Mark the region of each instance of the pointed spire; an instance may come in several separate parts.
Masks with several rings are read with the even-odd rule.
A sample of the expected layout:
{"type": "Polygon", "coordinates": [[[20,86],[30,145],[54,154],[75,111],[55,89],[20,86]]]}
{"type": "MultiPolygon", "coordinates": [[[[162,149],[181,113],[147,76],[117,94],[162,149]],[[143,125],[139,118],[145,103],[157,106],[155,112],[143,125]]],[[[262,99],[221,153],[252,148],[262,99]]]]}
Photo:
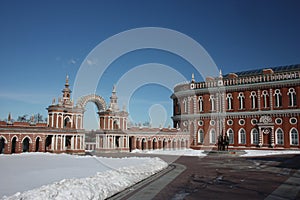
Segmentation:
{"type": "Polygon", "coordinates": [[[68,105],[70,106],[71,104],[70,100],[71,98],[71,91],[69,87],[69,77],[67,74],[65,83],[65,87],[62,91],[63,95],[63,104],[68,105]]]}
{"type": "Polygon", "coordinates": [[[9,112],[7,121],[10,122],[11,122],[12,119],[11,114],[10,112],[9,112]]]}
{"type": "Polygon", "coordinates": [[[69,76],[67,74],[66,79],[65,87],[68,88],[69,86],[69,76]]]}
{"type": "Polygon", "coordinates": [[[195,82],[194,73],[192,73],[192,78],[191,82],[195,82]]]}
{"type": "Polygon", "coordinates": [[[219,73],[219,78],[223,78],[222,71],[220,68],[219,73]]]}
{"type": "Polygon", "coordinates": [[[118,98],[116,94],[116,86],[114,85],[113,87],[112,94],[110,98],[110,104],[109,109],[114,112],[118,112],[119,110],[118,104],[117,100],[118,98]]]}

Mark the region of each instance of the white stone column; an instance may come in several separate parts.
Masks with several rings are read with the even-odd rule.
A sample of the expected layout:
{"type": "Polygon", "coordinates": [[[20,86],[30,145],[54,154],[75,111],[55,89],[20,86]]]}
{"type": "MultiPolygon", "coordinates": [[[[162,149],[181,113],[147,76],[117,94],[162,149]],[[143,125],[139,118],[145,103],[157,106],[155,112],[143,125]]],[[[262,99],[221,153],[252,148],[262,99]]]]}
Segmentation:
{"type": "Polygon", "coordinates": [[[104,123],[103,121],[104,126],[103,129],[106,129],[106,116],[104,116],[103,119],[104,123]]]}
{"type": "Polygon", "coordinates": [[[128,136],[126,136],[126,148],[129,148],[129,141],[130,137],[128,136]]]}
{"type": "Polygon", "coordinates": [[[115,142],[116,138],[114,135],[113,137],[112,143],[113,142],[112,148],[115,149],[115,144],[116,140],[115,142]]]}
{"type": "Polygon", "coordinates": [[[74,136],[72,136],[71,139],[71,150],[74,150],[74,136]]]}
{"type": "Polygon", "coordinates": [[[65,115],[61,114],[61,127],[59,128],[64,128],[64,118],[63,120],[64,116],[65,115]]]}
{"type": "Polygon", "coordinates": [[[259,146],[262,147],[263,143],[263,139],[262,134],[261,127],[259,127],[259,146]]]}
{"type": "Polygon", "coordinates": [[[58,126],[58,112],[56,115],[56,128],[60,128],[58,126]]]}
{"type": "Polygon", "coordinates": [[[55,150],[57,150],[58,142],[58,135],[55,135],[55,150]]]}
{"type": "Polygon", "coordinates": [[[76,135],[75,138],[75,150],[79,149],[78,148],[78,135],[76,135]]]}
{"type": "Polygon", "coordinates": [[[63,140],[62,136],[59,137],[60,143],[60,151],[62,151],[62,138],[63,140]]]}
{"type": "Polygon", "coordinates": [[[54,114],[52,114],[51,117],[52,121],[51,119],[51,127],[55,126],[54,125],[54,114]]]}

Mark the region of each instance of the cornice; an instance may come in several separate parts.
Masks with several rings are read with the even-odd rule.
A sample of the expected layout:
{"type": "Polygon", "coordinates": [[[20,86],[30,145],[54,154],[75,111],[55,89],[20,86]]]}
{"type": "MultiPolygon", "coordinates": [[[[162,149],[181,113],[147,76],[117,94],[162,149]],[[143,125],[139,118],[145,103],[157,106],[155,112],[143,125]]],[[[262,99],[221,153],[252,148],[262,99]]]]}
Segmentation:
{"type": "Polygon", "coordinates": [[[274,110],[262,111],[258,111],[238,112],[233,112],[215,113],[195,114],[189,114],[177,115],[172,117],[173,120],[186,120],[198,118],[229,118],[227,117],[231,118],[242,117],[242,118],[252,116],[260,116],[264,115],[275,116],[282,115],[286,116],[290,115],[292,116],[299,115],[300,113],[300,109],[287,109],[283,110],[274,110]]]}

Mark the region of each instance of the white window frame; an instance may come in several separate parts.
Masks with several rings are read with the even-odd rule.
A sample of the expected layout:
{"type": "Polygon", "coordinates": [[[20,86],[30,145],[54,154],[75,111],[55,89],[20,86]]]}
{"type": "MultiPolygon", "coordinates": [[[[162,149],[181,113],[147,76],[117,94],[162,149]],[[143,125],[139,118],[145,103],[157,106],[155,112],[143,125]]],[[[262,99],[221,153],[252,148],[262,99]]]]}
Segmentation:
{"type": "Polygon", "coordinates": [[[238,133],[239,139],[238,137],[239,140],[239,144],[246,144],[246,137],[246,132],[244,128],[240,128],[242,129],[239,129],[238,133]],[[244,139],[245,139],[244,141],[242,141],[243,137],[242,139],[242,135],[244,135],[244,139]]]}

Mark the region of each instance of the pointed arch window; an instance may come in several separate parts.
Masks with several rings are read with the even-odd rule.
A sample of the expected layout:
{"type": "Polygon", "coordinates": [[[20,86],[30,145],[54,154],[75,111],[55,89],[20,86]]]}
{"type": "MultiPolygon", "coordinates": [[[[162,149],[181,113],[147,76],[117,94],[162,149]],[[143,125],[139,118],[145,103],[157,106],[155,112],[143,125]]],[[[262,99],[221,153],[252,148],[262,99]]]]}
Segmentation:
{"type": "Polygon", "coordinates": [[[229,144],[234,144],[234,133],[232,129],[230,129],[232,128],[228,129],[227,134],[229,138],[229,144]]]}
{"type": "Polygon", "coordinates": [[[255,91],[251,91],[251,96],[250,94],[251,102],[251,107],[252,109],[256,109],[257,107],[257,96],[255,91]]]}
{"type": "Polygon", "coordinates": [[[255,128],[251,130],[251,144],[256,144],[256,146],[259,142],[259,134],[257,129],[255,128]]]}
{"type": "Polygon", "coordinates": [[[216,134],[215,129],[211,129],[210,132],[209,136],[210,142],[210,144],[215,144],[216,142],[216,134]]]}
{"type": "Polygon", "coordinates": [[[239,144],[246,144],[246,133],[245,129],[241,128],[239,131],[238,136],[239,134],[239,144]]]}
{"type": "Polygon", "coordinates": [[[232,110],[232,100],[233,98],[231,93],[229,93],[226,95],[227,105],[227,110],[232,110]]]}
{"type": "Polygon", "coordinates": [[[294,88],[289,88],[287,95],[289,96],[289,106],[292,106],[290,107],[295,106],[297,105],[296,100],[296,92],[294,88]]]}
{"type": "Polygon", "coordinates": [[[275,107],[277,107],[277,108],[282,106],[282,95],[280,91],[280,89],[276,89],[274,93],[275,101],[275,107]]]}
{"type": "Polygon", "coordinates": [[[277,128],[275,132],[275,136],[276,140],[275,143],[279,145],[283,145],[284,143],[284,133],[282,129],[281,128],[277,128]]]}
{"type": "Polygon", "coordinates": [[[293,128],[290,130],[290,144],[293,145],[298,145],[299,143],[299,137],[297,129],[293,128]]]}
{"type": "Polygon", "coordinates": [[[245,100],[244,94],[245,93],[241,92],[239,93],[237,98],[239,99],[239,109],[241,110],[245,108],[245,103],[244,98],[245,100]]]}
{"type": "Polygon", "coordinates": [[[204,97],[200,96],[198,97],[199,111],[199,112],[203,112],[203,98],[204,97]]]}
{"type": "Polygon", "coordinates": [[[203,129],[199,129],[198,134],[198,136],[197,140],[198,138],[198,143],[203,144],[204,140],[204,133],[203,129]]]}
{"type": "Polygon", "coordinates": [[[269,95],[267,90],[263,90],[265,91],[262,91],[262,95],[261,95],[263,98],[263,108],[267,108],[270,106],[268,105],[269,99],[269,95]]]}
{"type": "Polygon", "coordinates": [[[210,95],[209,101],[211,102],[211,111],[215,111],[215,99],[214,95],[210,95]]]}

